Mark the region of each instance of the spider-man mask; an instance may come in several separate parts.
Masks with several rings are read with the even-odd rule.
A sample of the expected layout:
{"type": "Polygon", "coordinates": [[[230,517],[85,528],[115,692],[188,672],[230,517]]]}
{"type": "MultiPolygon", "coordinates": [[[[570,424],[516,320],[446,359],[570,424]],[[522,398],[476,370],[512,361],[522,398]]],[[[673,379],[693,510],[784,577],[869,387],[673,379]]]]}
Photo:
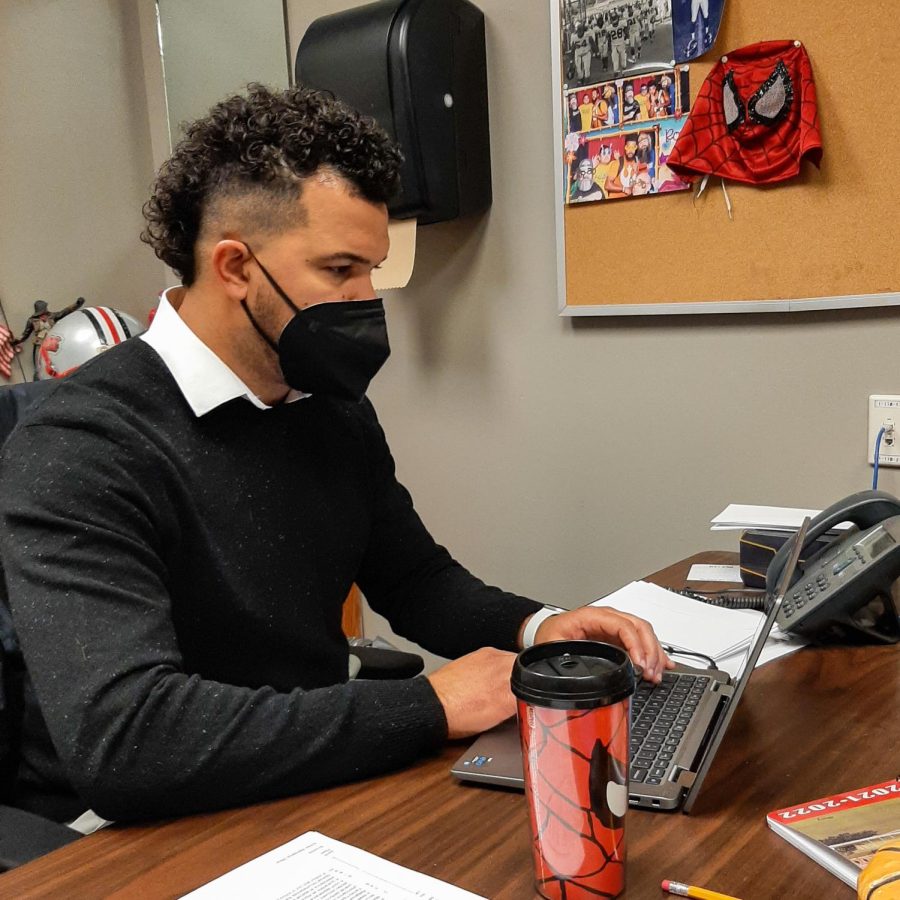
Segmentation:
{"type": "Polygon", "coordinates": [[[747,46],[723,56],[706,79],[669,158],[668,165],[677,174],[687,177],[710,174],[752,184],[766,184],[788,179],[798,174],[801,160],[807,156],[817,167],[821,159],[821,139],[818,122],[815,87],[809,58],[800,41],[770,41],[747,46]]]}

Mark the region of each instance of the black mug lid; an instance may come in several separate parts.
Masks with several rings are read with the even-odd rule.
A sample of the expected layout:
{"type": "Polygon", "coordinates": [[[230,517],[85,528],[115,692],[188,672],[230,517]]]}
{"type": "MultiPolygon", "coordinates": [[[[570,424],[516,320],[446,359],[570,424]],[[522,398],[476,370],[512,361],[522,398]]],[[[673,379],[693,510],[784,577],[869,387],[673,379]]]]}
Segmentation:
{"type": "Polygon", "coordinates": [[[556,641],[536,645],[520,653],[514,664],[511,679],[511,689],[515,696],[532,705],[561,709],[584,709],[615,704],[634,693],[636,681],[635,670],[626,652],[619,647],[595,641],[556,641]]]}

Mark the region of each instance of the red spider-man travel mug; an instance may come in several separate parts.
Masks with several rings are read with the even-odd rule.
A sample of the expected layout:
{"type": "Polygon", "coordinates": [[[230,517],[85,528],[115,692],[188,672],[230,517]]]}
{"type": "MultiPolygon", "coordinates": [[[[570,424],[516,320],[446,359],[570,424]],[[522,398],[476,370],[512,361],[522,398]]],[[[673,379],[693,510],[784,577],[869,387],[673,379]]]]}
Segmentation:
{"type": "Polygon", "coordinates": [[[635,689],[636,673],[626,653],[617,647],[593,641],[559,641],[536,645],[520,653],[514,665],[510,686],[517,699],[518,719],[531,828],[536,889],[547,900],[596,900],[597,896],[617,897],[625,888],[625,815],[628,805],[629,700],[635,689]]]}

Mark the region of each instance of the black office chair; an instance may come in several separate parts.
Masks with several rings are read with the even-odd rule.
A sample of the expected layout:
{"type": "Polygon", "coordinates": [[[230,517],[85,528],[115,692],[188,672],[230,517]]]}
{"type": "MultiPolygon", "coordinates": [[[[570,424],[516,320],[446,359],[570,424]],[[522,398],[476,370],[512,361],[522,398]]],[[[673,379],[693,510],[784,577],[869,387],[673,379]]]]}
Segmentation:
{"type": "Polygon", "coordinates": [[[0,387],[0,449],[26,410],[53,388],[55,381],[47,380],[0,387]]]}
{"type": "Polygon", "coordinates": [[[0,872],[5,872],[76,840],[82,835],[69,827],[7,804],[12,794],[20,758],[21,727],[24,708],[24,667],[5,605],[0,604],[0,630],[2,637],[0,644],[0,802],[0,872]]]}
{"type": "MultiPolygon", "coordinates": [[[[0,872],[7,871],[78,839],[81,834],[61,824],[7,804],[12,796],[21,754],[21,732],[25,701],[25,667],[15,631],[5,600],[5,584],[0,576],[0,872]]],[[[0,448],[25,411],[53,386],[53,382],[43,381],[10,386],[0,388],[0,448]]]]}
{"type": "Polygon", "coordinates": [[[351,659],[351,677],[360,680],[404,679],[414,677],[424,670],[424,660],[420,655],[397,649],[380,637],[373,640],[355,638],[350,640],[350,655],[359,660],[358,672],[351,659]]]}

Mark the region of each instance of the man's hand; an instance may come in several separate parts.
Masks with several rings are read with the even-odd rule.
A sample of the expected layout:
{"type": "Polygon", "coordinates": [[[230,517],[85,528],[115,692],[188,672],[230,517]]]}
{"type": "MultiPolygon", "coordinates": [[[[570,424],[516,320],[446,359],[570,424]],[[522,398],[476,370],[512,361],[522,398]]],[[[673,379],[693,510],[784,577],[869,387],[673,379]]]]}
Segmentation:
{"type": "Polygon", "coordinates": [[[594,640],[615,644],[624,648],[631,658],[632,662],[643,669],[643,678],[648,681],[659,682],[665,669],[673,668],[674,664],[662,649],[650,624],[641,618],[606,607],[588,606],[549,617],[540,625],[535,636],[535,643],[559,640],[594,640]]]}
{"type": "Polygon", "coordinates": [[[448,726],[448,738],[453,739],[469,737],[489,729],[515,714],[516,709],[515,700],[510,689],[510,676],[516,654],[491,648],[482,648],[449,663],[427,677],[444,708],[448,726]]]}

